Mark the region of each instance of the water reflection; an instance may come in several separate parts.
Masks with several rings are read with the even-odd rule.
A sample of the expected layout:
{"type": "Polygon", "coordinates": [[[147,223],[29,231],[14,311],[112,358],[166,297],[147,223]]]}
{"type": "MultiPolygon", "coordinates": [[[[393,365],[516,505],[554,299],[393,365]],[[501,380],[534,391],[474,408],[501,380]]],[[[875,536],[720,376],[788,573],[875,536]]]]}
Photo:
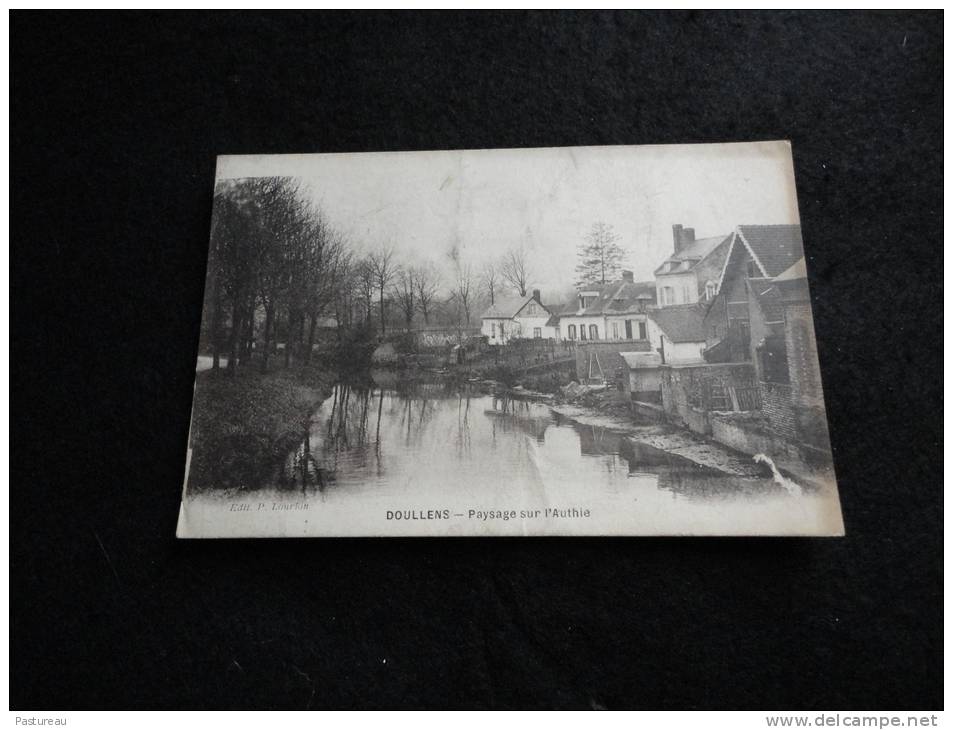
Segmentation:
{"type": "Polygon", "coordinates": [[[583,425],[559,416],[545,405],[495,396],[442,384],[423,383],[401,388],[340,384],[312,416],[306,437],[286,461],[273,487],[341,498],[364,494],[375,498],[396,496],[425,505],[450,498],[500,504],[514,502],[549,504],[584,498],[599,502],[610,498],[660,509],[673,500],[710,504],[724,500],[777,497],[779,490],[770,479],[732,477],[698,465],[682,457],[636,442],[606,428],[583,425]]]}

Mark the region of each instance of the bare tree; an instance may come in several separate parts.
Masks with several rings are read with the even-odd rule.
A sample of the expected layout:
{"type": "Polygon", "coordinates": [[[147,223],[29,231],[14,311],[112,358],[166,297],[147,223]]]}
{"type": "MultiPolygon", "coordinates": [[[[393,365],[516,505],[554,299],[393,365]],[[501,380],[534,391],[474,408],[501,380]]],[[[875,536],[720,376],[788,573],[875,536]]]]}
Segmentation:
{"type": "Polygon", "coordinates": [[[526,296],[529,277],[527,258],[527,253],[524,247],[520,246],[509,250],[504,256],[500,264],[499,273],[503,280],[519,292],[520,297],[526,296]]]}
{"type": "Polygon", "coordinates": [[[415,280],[417,303],[421,313],[423,315],[425,324],[429,325],[434,300],[440,285],[439,275],[435,267],[431,264],[426,264],[416,268],[415,280]]]}
{"type": "Polygon", "coordinates": [[[397,267],[394,258],[394,249],[390,247],[383,247],[370,254],[368,259],[376,288],[379,295],[380,325],[380,331],[382,338],[385,334],[386,327],[385,294],[386,290],[396,273],[397,267]]]}
{"type": "Polygon", "coordinates": [[[409,331],[411,327],[413,319],[417,306],[416,296],[417,292],[417,279],[415,267],[400,268],[394,276],[395,282],[393,289],[393,296],[404,317],[405,325],[409,331]]]}
{"type": "Polygon", "coordinates": [[[374,292],[374,273],[372,265],[368,257],[359,261],[356,266],[354,283],[356,288],[356,295],[362,304],[365,323],[369,323],[371,318],[374,292]]]}
{"type": "Polygon", "coordinates": [[[489,300],[491,307],[495,302],[496,295],[500,285],[500,275],[499,266],[494,262],[487,262],[484,266],[481,272],[481,282],[484,290],[489,300]]]}
{"type": "Polygon", "coordinates": [[[464,326],[469,326],[471,318],[471,309],[475,292],[473,271],[471,265],[463,259],[457,246],[453,246],[448,254],[453,267],[454,281],[450,294],[450,301],[456,305],[458,316],[458,323],[462,322],[464,326]]]}

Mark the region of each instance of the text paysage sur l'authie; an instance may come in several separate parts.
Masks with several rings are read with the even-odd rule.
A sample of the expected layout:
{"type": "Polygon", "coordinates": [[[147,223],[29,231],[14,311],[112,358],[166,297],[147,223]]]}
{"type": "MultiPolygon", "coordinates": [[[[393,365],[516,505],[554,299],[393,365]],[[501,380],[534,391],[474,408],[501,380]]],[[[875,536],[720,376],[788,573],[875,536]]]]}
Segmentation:
{"type": "Polygon", "coordinates": [[[444,520],[464,518],[468,520],[485,522],[494,521],[526,520],[539,519],[582,519],[591,517],[591,510],[587,508],[557,508],[549,507],[544,509],[469,509],[464,512],[457,512],[447,509],[425,510],[386,510],[386,517],[387,521],[444,520]]]}
{"type": "MultiPolygon", "coordinates": [[[[463,519],[482,522],[520,520],[549,519],[589,519],[592,515],[590,508],[562,508],[548,507],[543,509],[471,509],[461,512],[457,512],[450,509],[410,510],[387,510],[384,517],[388,521],[417,521],[463,519]]],[[[306,502],[283,503],[279,502],[261,502],[255,503],[238,502],[229,504],[228,511],[235,512],[283,511],[301,511],[310,509],[310,504],[306,502]]]]}

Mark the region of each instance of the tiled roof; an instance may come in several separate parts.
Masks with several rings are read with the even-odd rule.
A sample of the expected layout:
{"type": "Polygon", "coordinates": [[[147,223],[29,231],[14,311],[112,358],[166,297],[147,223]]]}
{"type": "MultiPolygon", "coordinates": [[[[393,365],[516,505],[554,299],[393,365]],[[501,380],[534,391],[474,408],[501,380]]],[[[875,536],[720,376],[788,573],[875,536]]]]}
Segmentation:
{"type": "Polygon", "coordinates": [[[778,289],[771,279],[761,278],[749,278],[748,285],[752,295],[762,312],[766,322],[783,322],[783,307],[778,289]]]}
{"type": "Polygon", "coordinates": [[[668,339],[675,343],[684,342],[702,342],[706,340],[704,328],[704,320],[705,308],[696,304],[668,306],[659,309],[650,311],[649,316],[658,326],[668,339]]]}
{"type": "Polygon", "coordinates": [[[759,262],[767,276],[774,277],[784,272],[804,256],[800,225],[744,225],[737,228],[740,236],[748,246],[759,262]]]}
{"type": "Polygon", "coordinates": [[[726,242],[731,238],[730,234],[694,240],[696,241],[684,247],[677,253],[673,253],[655,270],[655,275],[664,275],[668,273],[683,273],[691,270],[699,263],[713,252],[721,244],[726,242]],[[668,263],[678,263],[677,267],[671,268],[668,263]]]}
{"type": "Polygon", "coordinates": [[[644,301],[647,306],[653,304],[656,299],[656,287],[654,281],[642,282],[631,282],[624,280],[619,280],[603,285],[599,285],[585,288],[584,291],[598,291],[600,295],[584,310],[573,309],[563,314],[573,314],[581,316],[588,316],[606,314],[616,314],[639,311],[640,301],[644,301]]]}

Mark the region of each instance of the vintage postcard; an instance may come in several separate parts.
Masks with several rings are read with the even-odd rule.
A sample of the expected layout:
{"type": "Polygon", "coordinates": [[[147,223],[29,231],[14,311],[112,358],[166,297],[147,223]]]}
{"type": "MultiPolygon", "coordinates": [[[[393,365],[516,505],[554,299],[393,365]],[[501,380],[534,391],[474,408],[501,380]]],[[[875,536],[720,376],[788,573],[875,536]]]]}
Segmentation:
{"type": "Polygon", "coordinates": [[[190,435],[178,537],[633,535],[843,535],[843,525],[832,459],[789,143],[763,142],[741,144],[601,147],[219,157],[190,435]]]}

